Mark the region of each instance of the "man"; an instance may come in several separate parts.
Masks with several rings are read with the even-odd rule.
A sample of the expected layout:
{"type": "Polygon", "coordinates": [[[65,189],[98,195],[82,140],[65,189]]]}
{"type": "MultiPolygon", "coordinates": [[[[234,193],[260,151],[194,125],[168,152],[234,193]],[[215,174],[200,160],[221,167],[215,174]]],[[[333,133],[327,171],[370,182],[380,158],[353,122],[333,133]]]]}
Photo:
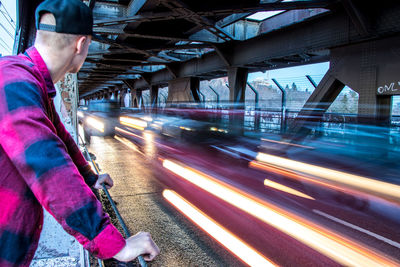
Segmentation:
{"type": "Polygon", "coordinates": [[[108,175],[97,176],[92,171],[71,137],[62,124],[54,108],[52,99],[56,93],[53,85],[68,72],[75,73],[79,71],[87,55],[92,33],[93,18],[91,10],[79,0],[46,0],[36,9],[36,26],[38,30],[34,46],[30,48],[22,55],[0,58],[0,266],[29,266],[37,247],[43,221],[42,206],[58,221],[67,232],[75,237],[86,249],[99,258],[114,258],[120,261],[130,261],[143,253],[145,260],[152,260],[160,252],[148,233],[140,233],[125,240],[110,222],[108,215],[103,212],[101,205],[90,190],[89,185],[99,189],[104,181],[109,187],[114,183],[108,175]]]}

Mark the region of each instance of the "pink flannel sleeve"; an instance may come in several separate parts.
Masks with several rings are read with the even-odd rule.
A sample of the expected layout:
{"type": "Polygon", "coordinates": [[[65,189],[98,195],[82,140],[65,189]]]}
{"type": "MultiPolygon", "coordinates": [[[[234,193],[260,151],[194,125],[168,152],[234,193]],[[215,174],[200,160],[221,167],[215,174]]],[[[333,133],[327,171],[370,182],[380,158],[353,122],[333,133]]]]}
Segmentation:
{"type": "Polygon", "coordinates": [[[74,163],[77,167],[80,173],[83,177],[88,186],[93,186],[98,179],[98,175],[93,172],[89,164],[84,157],[81,152],[78,146],[70,134],[65,128],[58,115],[53,105],[51,107],[53,111],[54,122],[53,122],[56,129],[58,135],[64,143],[66,145],[67,151],[74,163]]]}
{"type": "Polygon", "coordinates": [[[64,142],[57,136],[55,127],[47,117],[42,88],[36,78],[29,69],[22,69],[11,65],[0,69],[0,144],[38,200],[55,218],[67,232],[74,236],[85,248],[95,255],[101,258],[111,258],[125,246],[125,240],[115,227],[111,223],[109,217],[102,209],[101,205],[85,182],[67,151],[64,142]],[[14,72],[23,73],[18,80],[12,79],[14,72]]]}

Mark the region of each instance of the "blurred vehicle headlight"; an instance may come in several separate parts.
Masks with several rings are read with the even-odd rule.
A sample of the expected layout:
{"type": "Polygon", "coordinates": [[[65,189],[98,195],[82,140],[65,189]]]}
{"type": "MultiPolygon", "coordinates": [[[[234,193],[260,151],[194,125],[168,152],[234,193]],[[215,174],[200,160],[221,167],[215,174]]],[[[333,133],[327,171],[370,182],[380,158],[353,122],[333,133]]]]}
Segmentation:
{"type": "Polygon", "coordinates": [[[193,131],[193,129],[188,127],[180,126],[179,128],[183,130],[189,131],[193,131]]]}
{"type": "Polygon", "coordinates": [[[126,126],[134,128],[139,130],[143,130],[148,126],[147,122],[144,121],[139,119],[127,117],[120,117],[120,123],[126,126]]]}
{"type": "Polygon", "coordinates": [[[98,120],[91,117],[90,117],[86,119],[86,123],[90,126],[100,131],[100,132],[104,132],[104,123],[98,120]]]}
{"type": "Polygon", "coordinates": [[[228,133],[228,131],[224,129],[222,129],[215,127],[211,127],[210,130],[211,131],[219,132],[224,133],[228,133]]]}
{"type": "Polygon", "coordinates": [[[153,120],[150,116],[146,116],[142,118],[144,120],[148,122],[152,122],[153,120]]]}

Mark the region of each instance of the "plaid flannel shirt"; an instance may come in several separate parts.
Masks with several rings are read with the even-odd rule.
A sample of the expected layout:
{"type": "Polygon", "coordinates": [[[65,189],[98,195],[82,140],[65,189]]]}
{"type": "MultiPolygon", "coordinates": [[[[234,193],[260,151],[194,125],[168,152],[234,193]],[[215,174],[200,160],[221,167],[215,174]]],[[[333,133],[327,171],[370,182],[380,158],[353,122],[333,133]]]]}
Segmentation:
{"type": "Polygon", "coordinates": [[[84,158],[78,147],[64,127],[55,111],[52,99],[56,93],[49,71],[38,51],[33,46],[24,54],[0,58],[0,266],[29,266],[37,247],[43,221],[42,205],[57,220],[68,233],[72,235],[89,251],[100,258],[111,258],[125,246],[125,239],[111,223],[107,214],[103,212],[101,205],[88,186],[93,185],[97,178],[84,158]]]}

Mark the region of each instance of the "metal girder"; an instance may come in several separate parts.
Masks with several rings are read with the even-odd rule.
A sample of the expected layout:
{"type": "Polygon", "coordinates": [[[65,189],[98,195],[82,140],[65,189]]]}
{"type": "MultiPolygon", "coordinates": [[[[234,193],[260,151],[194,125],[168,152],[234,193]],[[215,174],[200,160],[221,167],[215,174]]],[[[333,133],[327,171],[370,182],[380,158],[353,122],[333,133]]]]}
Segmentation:
{"type": "Polygon", "coordinates": [[[89,8],[93,10],[94,6],[95,6],[96,0],[89,0],[89,8]]]}
{"type": "Polygon", "coordinates": [[[183,2],[179,0],[170,0],[166,2],[162,2],[162,4],[174,12],[181,15],[186,16],[185,20],[192,22],[205,29],[211,33],[224,40],[225,41],[231,41],[235,38],[220,27],[213,21],[204,16],[199,15],[195,12],[190,9],[190,7],[183,2]]]}
{"type": "Polygon", "coordinates": [[[221,27],[225,27],[242,19],[243,19],[252,14],[253,13],[239,13],[237,14],[233,14],[229,16],[228,16],[221,20],[216,23],[217,26],[221,27]]]}
{"type": "Polygon", "coordinates": [[[125,49],[134,53],[141,54],[142,54],[148,57],[158,57],[158,56],[148,52],[144,50],[139,49],[128,43],[120,43],[114,40],[109,38],[101,37],[98,36],[92,40],[95,41],[112,45],[125,49]]]}
{"type": "Polygon", "coordinates": [[[99,62],[95,60],[90,59],[86,59],[87,62],[96,64],[96,65],[109,68],[114,69],[127,70],[125,69],[131,66],[125,65],[115,65],[115,64],[113,65],[100,62],[99,62]]]}
{"type": "Polygon", "coordinates": [[[171,36],[160,36],[156,35],[140,34],[127,31],[122,30],[124,29],[122,29],[102,27],[98,28],[94,28],[94,33],[99,34],[120,35],[123,35],[127,37],[150,39],[162,40],[179,42],[182,41],[192,42],[193,40],[187,38],[171,36]]]}
{"type": "Polygon", "coordinates": [[[363,35],[367,35],[369,32],[368,27],[369,29],[369,23],[367,17],[360,9],[355,0],[342,0],[343,5],[354,25],[359,34],[363,35]]]}
{"type": "Polygon", "coordinates": [[[131,4],[128,11],[129,14],[132,15],[136,14],[142,7],[146,4],[147,0],[131,0],[132,3],[131,4]]]}
{"type": "Polygon", "coordinates": [[[176,19],[181,19],[176,17],[176,15],[172,12],[159,12],[161,13],[152,14],[140,15],[136,15],[127,17],[111,19],[94,21],[94,22],[93,26],[95,30],[96,27],[102,27],[118,25],[123,24],[127,24],[133,22],[141,22],[160,21],[176,19]]]}
{"type": "MultiPolygon", "coordinates": [[[[203,43],[199,44],[192,44],[180,45],[166,46],[162,46],[158,48],[150,49],[147,51],[152,51],[171,50],[184,50],[197,49],[212,48],[213,46],[213,44],[207,43],[203,43]]],[[[192,39],[191,41],[193,41],[192,39]]]]}
{"type": "Polygon", "coordinates": [[[227,67],[231,66],[230,58],[228,58],[228,54],[224,51],[223,50],[222,48],[216,45],[215,44],[214,48],[219,57],[221,58],[227,67]]]}
{"type": "MultiPolygon", "coordinates": [[[[313,51],[317,51],[364,41],[375,38],[377,35],[382,37],[400,33],[400,9],[396,12],[388,9],[381,12],[379,17],[376,18],[375,32],[367,37],[365,36],[360,36],[349,21],[347,14],[344,11],[332,13],[323,14],[317,19],[312,19],[309,21],[304,21],[293,27],[281,29],[277,35],[275,30],[275,32],[267,34],[245,41],[232,44],[230,51],[232,51],[231,65],[235,67],[240,67],[277,58],[308,53],[312,55],[313,51]]],[[[184,77],[199,76],[222,69],[226,69],[226,64],[216,52],[203,55],[201,59],[193,59],[176,66],[176,77],[184,77]]],[[[151,84],[164,83],[174,78],[167,68],[153,73],[151,84]]],[[[139,79],[135,83],[135,88],[141,88],[145,86],[145,83],[139,79]]],[[[308,64],[313,62],[312,57],[310,61],[304,61],[303,64],[308,64]]],[[[299,61],[297,65],[302,64],[299,61]]],[[[316,60],[320,60],[318,56],[316,60]]]]}
{"type": "Polygon", "coordinates": [[[166,68],[170,74],[171,74],[173,78],[177,78],[178,76],[176,72],[176,70],[174,70],[172,66],[168,65],[166,65],[166,68]]]}
{"type": "MultiPolygon", "coordinates": [[[[247,13],[251,13],[263,11],[292,10],[298,9],[321,8],[328,8],[338,3],[338,0],[321,0],[309,1],[297,0],[299,1],[280,2],[260,4],[256,6],[248,7],[236,8],[232,9],[226,8],[214,9],[209,11],[205,11],[193,12],[198,16],[206,17],[230,15],[234,14],[247,13]]],[[[180,19],[190,19],[190,14],[182,14],[178,15],[174,12],[161,12],[159,13],[154,13],[143,15],[138,15],[121,18],[112,19],[104,20],[99,20],[94,22],[94,28],[99,27],[118,25],[123,24],[127,24],[133,22],[143,22],[158,21],[180,19]]]]}
{"type": "MultiPolygon", "coordinates": [[[[111,74],[122,74],[121,71],[113,70],[95,70],[92,69],[88,70],[80,70],[79,74],[80,73],[84,73],[87,74],[91,73],[96,74],[100,73],[111,74]]],[[[124,71],[123,74],[139,74],[142,72],[138,71],[124,71]]]]}

